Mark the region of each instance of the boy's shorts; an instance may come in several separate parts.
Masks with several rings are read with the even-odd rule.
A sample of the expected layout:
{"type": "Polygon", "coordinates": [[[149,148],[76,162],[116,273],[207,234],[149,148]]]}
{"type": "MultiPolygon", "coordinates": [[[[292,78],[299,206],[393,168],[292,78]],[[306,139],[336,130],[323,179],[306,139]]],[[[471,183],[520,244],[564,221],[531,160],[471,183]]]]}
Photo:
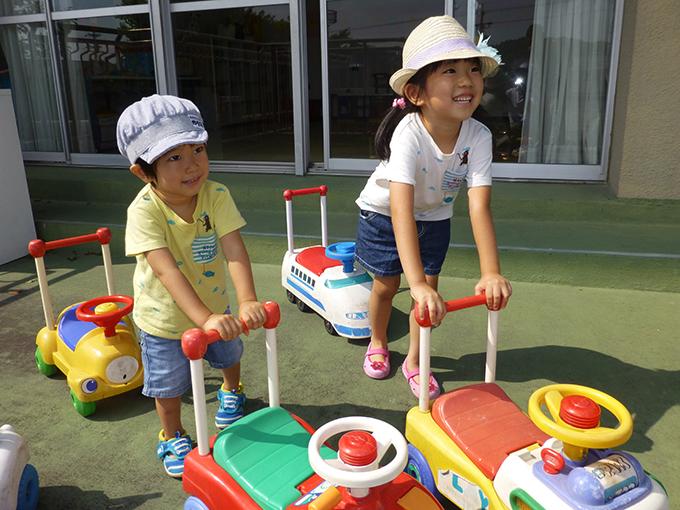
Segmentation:
{"type": "MultiPolygon", "coordinates": [[[[180,396],[189,390],[191,386],[190,365],[189,361],[182,351],[180,340],[161,338],[139,330],[139,335],[144,373],[144,385],[142,391],[144,395],[154,398],[172,398],[180,396]]],[[[212,367],[218,369],[229,368],[240,361],[243,351],[243,341],[238,337],[230,341],[221,340],[208,345],[206,353],[204,357],[212,367]]]]}
{"type": "MultiPolygon", "coordinates": [[[[393,276],[400,275],[403,271],[400,261],[395,240],[391,217],[370,211],[360,210],[355,251],[356,260],[376,276],[393,276]]],[[[440,273],[449,246],[450,236],[450,219],[435,221],[416,221],[420,253],[425,274],[434,276],[440,273]]]]}

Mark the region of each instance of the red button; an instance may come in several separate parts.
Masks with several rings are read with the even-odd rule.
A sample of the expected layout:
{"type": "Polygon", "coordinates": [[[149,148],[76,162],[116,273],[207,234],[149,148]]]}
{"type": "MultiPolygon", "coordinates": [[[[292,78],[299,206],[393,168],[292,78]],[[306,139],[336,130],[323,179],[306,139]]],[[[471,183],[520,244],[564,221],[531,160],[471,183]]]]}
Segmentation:
{"type": "Polygon", "coordinates": [[[560,406],[560,418],[570,425],[577,428],[584,429],[596,428],[599,424],[601,415],[601,410],[599,405],[589,398],[581,395],[571,395],[562,399],[560,406]]]}
{"type": "Polygon", "coordinates": [[[546,473],[553,475],[558,474],[564,467],[565,463],[563,458],[561,454],[552,449],[548,448],[544,448],[541,452],[541,457],[544,463],[543,468],[546,473]]]}
{"type": "Polygon", "coordinates": [[[339,441],[339,458],[346,464],[354,466],[365,466],[370,464],[376,460],[377,456],[377,443],[373,436],[369,433],[364,431],[354,431],[344,434],[339,441]]]}

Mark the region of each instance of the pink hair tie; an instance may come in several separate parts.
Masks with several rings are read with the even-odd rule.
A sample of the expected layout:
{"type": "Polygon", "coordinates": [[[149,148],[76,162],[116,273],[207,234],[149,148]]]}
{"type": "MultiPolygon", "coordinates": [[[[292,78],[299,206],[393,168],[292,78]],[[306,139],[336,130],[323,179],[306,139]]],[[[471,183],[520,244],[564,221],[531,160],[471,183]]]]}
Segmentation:
{"type": "Polygon", "coordinates": [[[399,97],[401,98],[395,98],[392,103],[392,108],[398,108],[402,110],[406,107],[406,103],[404,97],[399,97]]]}

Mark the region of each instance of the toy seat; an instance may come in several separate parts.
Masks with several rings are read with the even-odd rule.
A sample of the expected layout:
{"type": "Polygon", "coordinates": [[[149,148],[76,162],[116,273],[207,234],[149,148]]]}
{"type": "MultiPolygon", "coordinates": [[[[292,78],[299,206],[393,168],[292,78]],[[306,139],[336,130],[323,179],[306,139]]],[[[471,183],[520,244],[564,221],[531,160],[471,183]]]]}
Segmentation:
{"type": "Polygon", "coordinates": [[[488,479],[493,480],[500,466],[508,454],[536,443],[541,444],[550,437],[534,425],[532,421],[526,416],[498,385],[491,383],[480,383],[449,392],[437,398],[432,407],[432,416],[434,420],[465,453],[485,475],[488,479]]]}
{"type": "MultiPolygon", "coordinates": [[[[308,460],[307,448],[311,435],[286,411],[279,407],[269,407],[246,416],[227,428],[217,436],[213,450],[213,458],[250,496],[262,509],[273,510],[282,510],[299,498],[301,494],[296,487],[314,474],[308,460]]],[[[335,458],[337,453],[323,446],[321,453],[323,458],[335,458]]]]}
{"type": "Polygon", "coordinates": [[[325,254],[325,248],[322,246],[313,246],[302,250],[296,257],[296,262],[314,273],[319,277],[325,269],[337,266],[342,266],[342,263],[338,260],[329,259],[325,254]]]}
{"type": "MultiPolygon", "coordinates": [[[[76,317],[76,310],[81,303],[76,303],[62,313],[58,323],[58,335],[63,340],[64,344],[74,351],[80,340],[86,334],[99,326],[91,322],[81,321],[76,317]]],[[[117,325],[127,327],[127,325],[122,319],[117,325]]]]}

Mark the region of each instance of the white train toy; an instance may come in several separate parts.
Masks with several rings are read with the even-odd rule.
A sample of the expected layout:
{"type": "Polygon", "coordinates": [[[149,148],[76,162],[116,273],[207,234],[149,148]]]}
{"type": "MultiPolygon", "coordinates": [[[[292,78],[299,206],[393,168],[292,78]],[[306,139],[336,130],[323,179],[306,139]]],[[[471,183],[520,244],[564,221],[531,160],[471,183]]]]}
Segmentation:
{"type": "Polygon", "coordinates": [[[328,187],[323,185],[318,187],[284,191],[283,195],[286,205],[286,218],[288,247],[283,259],[282,268],[282,284],[285,289],[290,302],[296,304],[301,312],[315,312],[323,318],[325,329],[329,334],[354,339],[370,338],[371,332],[368,317],[368,303],[373,281],[370,275],[362,268],[354,265],[354,242],[340,242],[328,246],[326,199],[328,187]],[[318,193],[320,198],[322,245],[294,249],[292,197],[318,193]]]}
{"type": "Polygon", "coordinates": [[[39,479],[37,471],[33,465],[28,464],[29,455],[27,443],[14,429],[11,425],[5,424],[0,429],[0,510],[33,510],[37,508],[39,493],[39,479]]]}

